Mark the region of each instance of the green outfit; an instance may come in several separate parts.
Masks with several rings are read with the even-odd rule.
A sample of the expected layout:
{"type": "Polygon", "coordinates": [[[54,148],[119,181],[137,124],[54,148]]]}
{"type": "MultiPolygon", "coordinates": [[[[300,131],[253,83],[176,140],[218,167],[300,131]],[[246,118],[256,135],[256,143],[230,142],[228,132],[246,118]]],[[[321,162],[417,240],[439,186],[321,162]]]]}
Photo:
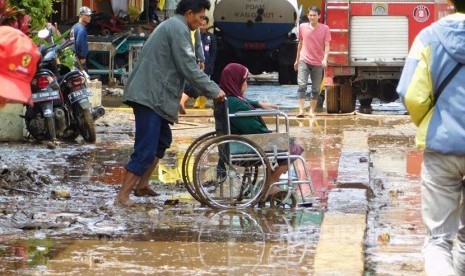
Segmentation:
{"type": "MultiPolygon", "coordinates": [[[[257,116],[250,116],[252,117],[232,118],[231,121],[231,126],[230,124],[232,134],[251,134],[268,133],[272,132],[266,127],[266,125],[261,117],[257,116]]],[[[258,101],[246,99],[249,104],[248,104],[242,99],[235,97],[227,97],[228,101],[229,113],[232,114],[241,111],[249,111],[254,109],[250,105],[258,108],[258,101]]]]}

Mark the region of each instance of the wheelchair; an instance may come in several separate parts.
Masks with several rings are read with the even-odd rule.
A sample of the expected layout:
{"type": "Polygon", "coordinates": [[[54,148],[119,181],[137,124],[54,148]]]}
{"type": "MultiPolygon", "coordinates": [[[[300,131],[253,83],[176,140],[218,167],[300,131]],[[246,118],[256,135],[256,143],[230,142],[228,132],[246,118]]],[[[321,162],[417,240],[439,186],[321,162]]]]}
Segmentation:
{"type": "Polygon", "coordinates": [[[259,110],[243,111],[233,114],[229,114],[227,99],[221,103],[214,104],[215,131],[204,134],[194,140],[185,152],[181,168],[182,179],[186,188],[192,197],[204,205],[218,209],[240,209],[253,208],[256,204],[260,207],[265,207],[268,200],[271,208],[282,208],[311,207],[314,191],[309,171],[303,158],[299,155],[290,155],[289,128],[288,115],[278,110],[259,110]],[[274,128],[272,133],[239,135],[231,134],[231,119],[251,116],[270,117],[274,118],[274,128]],[[283,161],[288,163],[287,177],[275,183],[270,183],[270,175],[283,161]],[[278,186],[280,191],[268,197],[272,186],[278,186]],[[283,118],[285,123],[285,130],[279,125],[283,118]],[[300,196],[296,197],[297,191],[300,196]]]}

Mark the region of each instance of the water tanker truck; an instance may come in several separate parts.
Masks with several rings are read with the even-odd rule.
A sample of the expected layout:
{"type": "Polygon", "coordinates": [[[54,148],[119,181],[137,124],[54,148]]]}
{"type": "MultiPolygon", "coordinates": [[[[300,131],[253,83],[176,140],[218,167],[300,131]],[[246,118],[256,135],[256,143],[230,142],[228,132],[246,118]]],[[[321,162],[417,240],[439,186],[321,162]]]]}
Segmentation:
{"type": "Polygon", "coordinates": [[[297,46],[296,35],[292,33],[298,18],[297,0],[221,0],[216,2],[213,13],[215,30],[218,40],[218,56],[213,79],[217,80],[222,69],[230,62],[238,62],[248,67],[252,74],[275,71],[279,72],[279,83],[284,84],[296,83],[296,73],[293,68],[297,46]]]}

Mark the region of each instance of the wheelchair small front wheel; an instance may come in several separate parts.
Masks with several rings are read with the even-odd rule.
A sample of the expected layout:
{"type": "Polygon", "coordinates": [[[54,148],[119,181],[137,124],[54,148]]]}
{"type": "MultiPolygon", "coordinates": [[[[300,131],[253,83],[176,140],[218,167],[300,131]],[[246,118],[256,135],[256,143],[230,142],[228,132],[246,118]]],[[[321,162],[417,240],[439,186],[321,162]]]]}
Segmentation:
{"type": "Polygon", "coordinates": [[[295,209],[297,205],[297,199],[295,195],[291,193],[290,197],[286,200],[285,199],[288,193],[287,191],[279,191],[271,196],[270,202],[270,206],[271,208],[282,209],[295,209]]]}

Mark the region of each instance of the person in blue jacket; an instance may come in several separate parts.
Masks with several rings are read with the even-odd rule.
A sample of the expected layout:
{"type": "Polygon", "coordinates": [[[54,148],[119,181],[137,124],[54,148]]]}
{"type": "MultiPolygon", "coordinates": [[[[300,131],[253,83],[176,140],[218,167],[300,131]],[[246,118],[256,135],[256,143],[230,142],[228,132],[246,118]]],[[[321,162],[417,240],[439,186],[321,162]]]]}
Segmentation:
{"type": "Polygon", "coordinates": [[[427,235],[425,241],[423,252],[425,271],[427,275],[465,275],[465,153],[465,67],[465,0],[450,0],[449,4],[454,5],[457,12],[442,18],[419,33],[412,46],[402,73],[397,90],[414,123],[418,128],[416,136],[416,145],[424,150],[421,179],[422,216],[427,235]],[[451,251],[456,238],[457,253],[454,257],[451,251]]]}
{"type": "Polygon", "coordinates": [[[87,71],[87,67],[86,65],[88,53],[89,52],[88,48],[87,31],[86,27],[91,21],[92,12],[89,7],[84,6],[79,9],[79,21],[73,25],[70,36],[71,39],[74,40],[74,50],[77,56],[79,62],[82,67],[87,71]]]}
{"type": "Polygon", "coordinates": [[[212,33],[208,31],[209,17],[205,16],[200,27],[200,33],[205,61],[205,67],[204,71],[207,75],[212,76],[217,56],[217,41],[216,36],[212,33]]]}
{"type": "Polygon", "coordinates": [[[152,23],[156,24],[160,23],[160,20],[157,14],[157,9],[159,1],[160,0],[150,0],[149,4],[148,9],[144,9],[144,11],[138,16],[138,20],[141,21],[145,21],[147,20],[151,22],[152,23]]]}
{"type": "MultiPolygon", "coordinates": [[[[214,66],[216,61],[217,51],[217,43],[216,36],[208,31],[209,18],[205,16],[202,21],[201,25],[199,29],[200,40],[198,42],[198,34],[196,33],[195,41],[196,49],[196,55],[201,59],[199,65],[209,77],[213,74],[214,66]],[[203,49],[199,54],[197,50],[197,46],[203,49]]],[[[187,100],[191,97],[196,98],[195,102],[193,107],[203,109],[206,107],[206,99],[204,96],[200,96],[199,93],[190,87],[186,87],[186,89],[181,99],[180,106],[180,114],[186,114],[185,107],[187,100]]]]}

